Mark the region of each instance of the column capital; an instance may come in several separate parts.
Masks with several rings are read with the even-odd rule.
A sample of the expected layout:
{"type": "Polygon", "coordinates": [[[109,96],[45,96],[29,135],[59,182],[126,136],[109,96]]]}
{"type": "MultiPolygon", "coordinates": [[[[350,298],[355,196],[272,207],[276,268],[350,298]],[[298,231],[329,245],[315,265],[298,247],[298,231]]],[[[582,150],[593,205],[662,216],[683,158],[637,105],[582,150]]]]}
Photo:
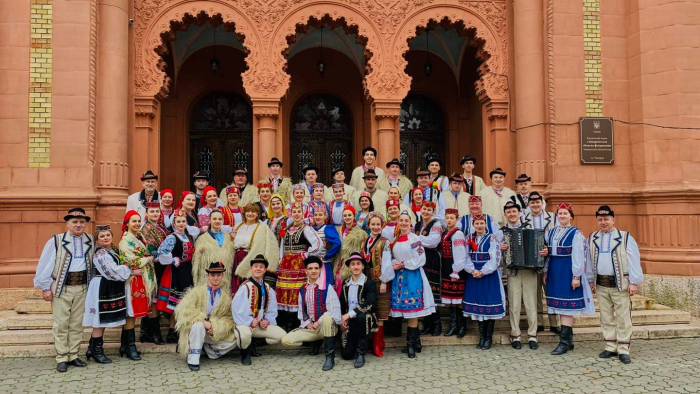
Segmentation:
{"type": "Polygon", "coordinates": [[[374,110],[374,114],[376,119],[387,118],[398,118],[400,114],[401,105],[401,101],[391,100],[392,101],[382,100],[379,101],[375,100],[372,104],[374,110]]]}
{"type": "Polygon", "coordinates": [[[507,118],[509,114],[509,104],[507,100],[497,100],[487,99],[485,103],[488,119],[491,120],[502,118],[507,118]]]}
{"type": "Polygon", "coordinates": [[[152,96],[148,97],[134,97],[134,106],[135,114],[142,116],[147,116],[154,119],[159,104],[159,100],[152,96]]]}
{"type": "Polygon", "coordinates": [[[253,114],[258,118],[267,117],[277,118],[279,116],[280,100],[253,100],[252,103],[253,110],[253,114]]]}

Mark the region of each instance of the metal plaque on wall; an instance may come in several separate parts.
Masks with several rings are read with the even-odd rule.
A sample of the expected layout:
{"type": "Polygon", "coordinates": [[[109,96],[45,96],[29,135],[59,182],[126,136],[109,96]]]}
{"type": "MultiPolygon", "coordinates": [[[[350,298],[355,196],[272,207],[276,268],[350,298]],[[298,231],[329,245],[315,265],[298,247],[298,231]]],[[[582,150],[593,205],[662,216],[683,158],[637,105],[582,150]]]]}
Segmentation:
{"type": "Polygon", "coordinates": [[[580,117],[580,137],[581,159],[581,164],[613,164],[614,160],[614,144],[613,119],[609,117],[580,117]]]}

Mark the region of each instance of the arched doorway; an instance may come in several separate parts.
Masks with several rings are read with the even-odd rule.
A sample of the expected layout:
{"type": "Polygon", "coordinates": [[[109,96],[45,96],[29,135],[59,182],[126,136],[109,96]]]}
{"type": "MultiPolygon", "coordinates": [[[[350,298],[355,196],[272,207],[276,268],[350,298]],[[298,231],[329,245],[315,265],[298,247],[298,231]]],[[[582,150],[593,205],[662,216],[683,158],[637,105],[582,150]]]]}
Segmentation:
{"type": "Polygon", "coordinates": [[[441,109],[433,99],[425,96],[409,94],[402,102],[399,118],[400,122],[400,160],[404,165],[405,173],[411,178],[419,167],[427,169],[427,159],[436,156],[445,162],[445,144],[446,140],[445,121],[441,109]]]}
{"type": "Polygon", "coordinates": [[[194,105],[189,124],[190,148],[190,167],[192,171],[200,171],[208,174],[210,178],[210,184],[220,189],[226,185],[231,179],[233,169],[240,167],[252,169],[253,159],[251,154],[253,145],[252,140],[252,109],[250,105],[243,97],[231,92],[214,92],[203,97],[194,105]]]}
{"type": "Polygon", "coordinates": [[[319,181],[328,184],[332,183],[331,172],[337,168],[343,168],[346,174],[350,174],[352,170],[352,144],[353,136],[352,117],[346,105],[338,98],[332,95],[324,94],[317,94],[307,96],[298,101],[293,108],[290,119],[290,139],[291,175],[294,179],[299,181],[303,180],[302,169],[312,163],[321,169],[319,181]]]}

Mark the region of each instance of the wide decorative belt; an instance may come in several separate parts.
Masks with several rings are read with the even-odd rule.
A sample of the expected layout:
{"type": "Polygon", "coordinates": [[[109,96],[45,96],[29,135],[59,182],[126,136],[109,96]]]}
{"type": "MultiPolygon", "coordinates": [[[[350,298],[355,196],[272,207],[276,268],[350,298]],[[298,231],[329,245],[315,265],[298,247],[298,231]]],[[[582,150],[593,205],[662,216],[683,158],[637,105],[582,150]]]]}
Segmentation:
{"type": "Polygon", "coordinates": [[[617,284],[614,276],[606,275],[597,275],[596,280],[596,284],[600,286],[612,288],[616,288],[617,284]]]}
{"type": "Polygon", "coordinates": [[[68,286],[83,285],[87,283],[87,272],[83,271],[79,271],[81,272],[68,272],[65,284],[66,285],[68,286]]]}

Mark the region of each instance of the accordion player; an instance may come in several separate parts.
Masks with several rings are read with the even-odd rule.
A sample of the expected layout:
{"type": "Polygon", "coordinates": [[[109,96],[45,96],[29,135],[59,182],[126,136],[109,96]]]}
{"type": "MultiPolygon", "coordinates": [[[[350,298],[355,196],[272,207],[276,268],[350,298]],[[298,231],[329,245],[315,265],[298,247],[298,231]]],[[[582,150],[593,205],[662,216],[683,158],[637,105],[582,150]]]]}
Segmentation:
{"type": "Polygon", "coordinates": [[[503,252],[505,267],[512,270],[527,269],[542,270],[545,265],[545,258],[538,253],[545,247],[545,233],[544,229],[508,228],[503,228],[503,241],[508,245],[508,249],[503,252]]]}

